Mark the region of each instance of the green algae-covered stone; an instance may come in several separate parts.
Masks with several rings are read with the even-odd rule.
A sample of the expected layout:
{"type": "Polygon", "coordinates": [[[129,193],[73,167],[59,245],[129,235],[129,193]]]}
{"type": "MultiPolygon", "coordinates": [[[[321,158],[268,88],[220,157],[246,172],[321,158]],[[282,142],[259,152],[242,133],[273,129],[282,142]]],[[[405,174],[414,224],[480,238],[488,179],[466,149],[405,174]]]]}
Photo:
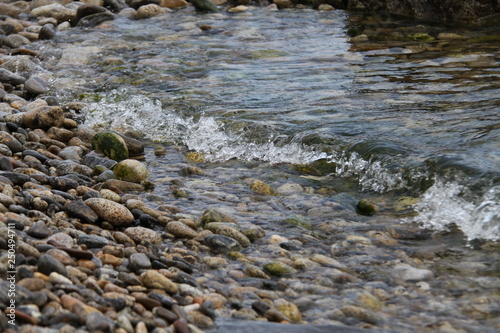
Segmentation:
{"type": "Polygon", "coordinates": [[[102,153],[109,158],[118,161],[128,159],[129,155],[128,149],[126,144],[122,137],[116,133],[109,131],[103,131],[105,132],[100,132],[94,135],[92,139],[92,148],[96,151],[102,153]]]}
{"type": "Polygon", "coordinates": [[[280,262],[271,262],[264,265],[263,268],[265,273],[275,276],[286,276],[294,274],[297,271],[290,266],[280,262]]]}
{"type": "Polygon", "coordinates": [[[369,216],[374,214],[375,213],[377,209],[375,205],[366,200],[361,200],[357,203],[356,208],[357,212],[360,214],[369,216]]]}
{"type": "Polygon", "coordinates": [[[150,174],[145,165],[139,161],[131,159],[126,159],[119,162],[113,169],[113,171],[117,178],[123,180],[138,183],[142,181],[147,179],[150,175],[150,174]]]}

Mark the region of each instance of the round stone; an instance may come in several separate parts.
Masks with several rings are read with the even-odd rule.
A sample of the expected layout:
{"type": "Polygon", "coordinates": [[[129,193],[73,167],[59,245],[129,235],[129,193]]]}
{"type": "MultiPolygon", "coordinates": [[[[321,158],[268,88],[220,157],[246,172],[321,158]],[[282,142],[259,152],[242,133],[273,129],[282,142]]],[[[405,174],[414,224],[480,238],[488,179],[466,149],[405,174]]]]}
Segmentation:
{"type": "Polygon", "coordinates": [[[102,198],[91,198],[84,201],[101,219],[108,222],[114,226],[122,226],[131,224],[134,220],[133,214],[124,206],[120,204],[113,201],[102,198]]]}
{"type": "Polygon", "coordinates": [[[147,179],[150,175],[150,174],[145,165],[139,161],[131,159],[126,159],[120,162],[112,169],[117,178],[122,180],[134,182],[139,183],[142,181],[147,179]]]}
{"type": "Polygon", "coordinates": [[[101,153],[110,158],[117,161],[128,159],[129,155],[128,149],[126,143],[122,137],[116,133],[111,131],[104,131],[96,134],[92,139],[91,143],[94,150],[101,153]]]}

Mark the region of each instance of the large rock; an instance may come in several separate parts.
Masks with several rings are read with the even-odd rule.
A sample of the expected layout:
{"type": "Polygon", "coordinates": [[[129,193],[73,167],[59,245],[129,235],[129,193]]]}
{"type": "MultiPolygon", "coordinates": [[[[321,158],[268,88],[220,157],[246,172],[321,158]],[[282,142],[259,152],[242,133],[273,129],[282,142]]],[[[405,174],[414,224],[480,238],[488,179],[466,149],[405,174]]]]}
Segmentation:
{"type": "Polygon", "coordinates": [[[500,3],[495,0],[470,0],[466,1],[460,0],[409,0],[405,1],[397,0],[313,0],[313,4],[317,6],[322,3],[327,3],[336,8],[343,9],[364,9],[370,11],[385,11],[394,14],[407,16],[423,20],[431,21],[452,22],[454,21],[471,23],[487,16],[500,13],[500,3]]]}

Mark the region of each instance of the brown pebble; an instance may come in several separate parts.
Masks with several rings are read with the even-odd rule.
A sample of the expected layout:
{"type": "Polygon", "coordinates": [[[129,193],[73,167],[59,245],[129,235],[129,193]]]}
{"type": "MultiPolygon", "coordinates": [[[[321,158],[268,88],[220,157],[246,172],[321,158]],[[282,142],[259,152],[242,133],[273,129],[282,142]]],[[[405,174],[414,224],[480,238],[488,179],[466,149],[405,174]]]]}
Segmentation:
{"type": "Polygon", "coordinates": [[[137,300],[135,301],[143,305],[146,309],[151,310],[154,308],[159,307],[161,307],[161,303],[158,301],[147,297],[143,297],[139,296],[134,298],[137,300]]]}
{"type": "Polygon", "coordinates": [[[190,330],[187,322],[184,318],[180,318],[173,323],[175,330],[175,332],[180,333],[190,333],[190,330]]]}

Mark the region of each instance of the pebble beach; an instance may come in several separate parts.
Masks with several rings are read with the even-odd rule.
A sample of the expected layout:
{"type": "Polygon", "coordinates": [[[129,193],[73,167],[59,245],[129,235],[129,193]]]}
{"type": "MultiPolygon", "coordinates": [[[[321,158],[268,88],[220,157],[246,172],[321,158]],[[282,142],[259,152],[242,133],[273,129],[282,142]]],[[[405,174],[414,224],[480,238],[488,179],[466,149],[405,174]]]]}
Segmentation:
{"type": "MultiPolygon", "coordinates": [[[[44,69],[44,55],[30,46],[53,41],[59,32],[75,29],[106,29],[114,18],[146,19],[192,5],[182,1],[167,0],[153,3],[113,1],[63,2],[39,0],[0,3],[0,312],[0,331],[12,333],[101,332],[131,333],[202,332],[444,332],[500,332],[500,245],[493,241],[466,242],[460,230],[432,231],[410,223],[402,224],[396,217],[411,213],[411,199],[400,198],[398,207],[387,212],[382,201],[353,197],[321,182],[331,168],[324,160],[305,165],[265,165],[234,160],[221,164],[206,162],[203,156],[180,145],[158,145],[128,133],[88,127],[81,120],[87,106],[82,100],[61,102],[48,80],[36,73],[44,69]]],[[[281,10],[295,4],[276,0],[268,9],[281,10]]],[[[233,12],[246,11],[248,4],[222,7],[233,12]]]]}

